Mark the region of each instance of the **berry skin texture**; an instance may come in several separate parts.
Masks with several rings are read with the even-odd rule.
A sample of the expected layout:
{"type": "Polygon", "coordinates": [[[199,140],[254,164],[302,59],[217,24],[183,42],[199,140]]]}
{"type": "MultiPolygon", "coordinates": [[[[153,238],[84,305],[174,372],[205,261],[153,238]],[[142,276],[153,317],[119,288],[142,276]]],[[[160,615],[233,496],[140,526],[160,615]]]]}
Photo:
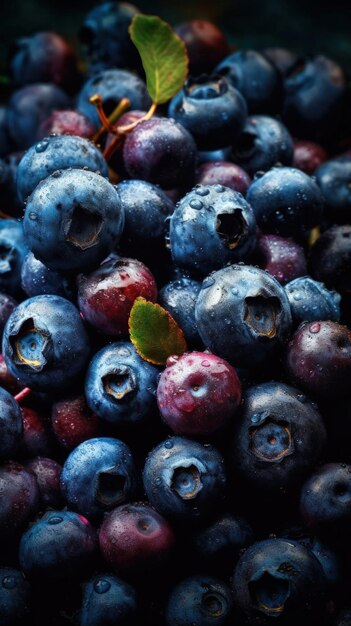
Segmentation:
{"type": "Polygon", "coordinates": [[[117,425],[134,425],[145,421],[156,409],[156,400],[155,395],[157,384],[158,368],[144,360],[139,356],[131,342],[116,342],[106,346],[95,354],[88,367],[85,383],[85,394],[87,403],[91,410],[102,419],[117,425]]]}
{"type": "Polygon", "coordinates": [[[310,526],[318,528],[320,532],[329,528],[338,529],[338,531],[348,532],[348,528],[351,516],[351,466],[346,464],[330,463],[317,469],[315,473],[311,475],[302,487],[300,498],[300,512],[304,523],[310,526]]]}
{"type": "Polygon", "coordinates": [[[37,512],[39,507],[39,487],[35,476],[18,463],[12,461],[4,464],[0,468],[0,536],[1,540],[7,540],[19,534],[37,512]]]}
{"type": "Polygon", "coordinates": [[[197,331],[197,327],[195,317],[195,307],[197,298],[201,288],[201,282],[187,277],[182,277],[172,281],[163,286],[159,292],[159,304],[169,312],[176,321],[183,331],[188,344],[197,346],[201,345],[201,341],[197,331]]]}
{"type": "Polygon", "coordinates": [[[7,320],[10,315],[14,309],[18,304],[15,299],[8,295],[0,292],[0,336],[2,339],[3,330],[7,320]]]}
{"type": "Polygon", "coordinates": [[[105,113],[109,116],[119,103],[122,98],[129,98],[131,105],[131,109],[147,110],[151,104],[151,100],[148,94],[144,81],[136,75],[128,71],[114,68],[105,70],[97,73],[87,80],[78,95],[77,104],[78,111],[85,115],[89,121],[93,124],[96,130],[100,129],[101,123],[96,108],[90,104],[89,99],[96,94],[100,95],[103,101],[103,106],[105,113]]]}
{"type": "Polygon", "coordinates": [[[45,295],[31,298],[20,303],[10,316],[6,324],[3,337],[3,354],[9,371],[25,385],[40,391],[54,390],[58,391],[74,383],[76,379],[81,373],[87,361],[90,350],[88,338],[78,311],[73,304],[59,296],[45,295]]]}
{"type": "Polygon", "coordinates": [[[258,237],[257,246],[255,252],[258,258],[258,263],[261,268],[268,272],[278,280],[283,285],[287,282],[292,280],[300,276],[305,276],[307,273],[306,260],[303,248],[291,239],[284,238],[277,235],[262,234],[258,237]]]}
{"type": "Polygon", "coordinates": [[[224,626],[230,623],[230,619],[233,606],[233,600],[231,591],[228,585],[220,579],[213,576],[203,575],[198,575],[184,579],[173,589],[167,602],[165,617],[165,626],[224,626]]]}
{"type": "Polygon", "coordinates": [[[245,551],[239,560],[235,569],[232,584],[234,595],[234,601],[245,614],[249,624],[256,624],[258,618],[260,625],[264,626],[274,623],[278,619],[279,623],[291,625],[300,619],[313,623],[318,613],[324,610],[322,593],[325,582],[323,571],[319,562],[312,552],[295,541],[277,538],[257,542],[245,551]]]}
{"type": "Polygon", "coordinates": [[[290,306],[284,288],[270,274],[252,266],[232,265],[213,273],[204,280],[196,305],[195,311],[199,334],[205,346],[219,356],[227,360],[236,367],[256,367],[280,349],[289,337],[291,325],[290,306]]]}
{"type": "Polygon", "coordinates": [[[70,280],[61,273],[52,270],[35,257],[32,252],[28,252],[22,264],[21,273],[21,287],[28,297],[47,294],[57,295],[73,300],[74,280],[70,280]]]}
{"type": "Polygon", "coordinates": [[[23,423],[21,410],[17,402],[9,392],[0,387],[0,459],[5,460],[14,456],[20,443],[23,433],[23,423]]]}
{"type": "Polygon", "coordinates": [[[89,322],[95,328],[105,334],[116,337],[128,336],[128,322],[131,309],[137,297],[142,297],[151,302],[157,302],[157,286],[154,277],[145,265],[136,259],[120,258],[108,260],[89,275],[81,275],[78,279],[78,302],[80,310],[85,320],[89,322]]]}
{"type": "Polygon", "coordinates": [[[28,252],[24,236],[22,223],[14,219],[2,219],[0,223],[0,290],[7,295],[16,296],[20,293],[21,285],[21,269],[24,259],[28,252]]]}
{"type": "Polygon", "coordinates": [[[50,454],[52,441],[48,421],[44,415],[33,409],[23,406],[21,406],[21,410],[23,423],[23,437],[20,446],[20,452],[26,456],[31,458],[39,456],[45,456],[50,454]]]}
{"type": "Polygon", "coordinates": [[[130,584],[111,574],[100,574],[95,576],[84,585],[82,605],[80,612],[80,616],[79,626],[132,626],[135,622],[137,611],[137,594],[134,588],[130,584]]]}
{"type": "Polygon", "coordinates": [[[324,163],[328,159],[328,155],[324,148],[318,144],[312,142],[306,141],[294,141],[293,167],[301,170],[309,175],[313,175],[316,169],[324,163]]]}
{"type": "Polygon", "coordinates": [[[273,118],[261,115],[249,117],[241,133],[234,142],[232,156],[233,160],[251,176],[257,172],[267,171],[272,167],[278,163],[282,165],[291,165],[293,157],[293,141],[286,127],[280,122],[273,118]]]}
{"type": "Polygon", "coordinates": [[[98,174],[83,170],[73,169],[55,172],[38,184],[29,198],[26,207],[23,223],[26,243],[35,256],[52,270],[66,272],[78,272],[91,270],[109,254],[118,243],[124,226],[124,215],[117,192],[111,183],[98,174]]]}
{"type": "Polygon", "coordinates": [[[44,179],[58,170],[64,170],[72,168],[77,169],[83,169],[99,173],[106,178],[108,174],[108,170],[106,162],[98,148],[90,141],[81,137],[69,135],[62,136],[48,136],[42,139],[31,147],[23,156],[17,168],[16,181],[18,195],[22,203],[30,195],[38,184],[44,179]]]}
{"type": "Polygon", "coordinates": [[[328,290],[323,283],[314,280],[308,276],[303,276],[293,280],[284,286],[290,303],[291,312],[294,326],[298,327],[301,322],[311,322],[321,320],[327,320],[339,322],[340,318],[340,306],[341,296],[335,291],[328,290]]]}
{"type": "Polygon", "coordinates": [[[70,508],[82,514],[90,519],[100,519],[103,513],[134,497],[138,483],[138,476],[130,450],[127,445],[117,439],[104,437],[91,439],[83,442],[74,449],[67,458],[63,466],[61,477],[61,486],[62,492],[70,508]]]}
{"type": "Polygon", "coordinates": [[[351,291],[351,225],[334,225],[324,231],[311,248],[309,262],[309,268],[311,276],[316,280],[324,282],[328,289],[334,289],[342,295],[348,295],[351,291]]]}
{"type": "Polygon", "coordinates": [[[95,132],[95,128],[83,114],[73,110],[63,110],[61,111],[55,111],[39,126],[39,139],[42,139],[51,135],[73,135],[88,139],[92,137],[95,132]]]}
{"type": "Polygon", "coordinates": [[[123,154],[124,164],[130,178],[141,179],[160,186],[165,189],[171,189],[177,187],[180,180],[184,184],[191,184],[194,178],[197,152],[196,145],[191,135],[182,125],[171,119],[153,117],[149,120],[140,122],[133,131],[128,134],[123,147],[123,154]]]}
{"type": "Polygon", "coordinates": [[[247,115],[247,107],[243,96],[224,77],[203,75],[196,78],[190,77],[182,89],[174,97],[169,104],[168,115],[184,126],[193,136],[199,150],[215,150],[224,148],[233,142],[243,130],[247,115]]]}
{"type": "Polygon", "coordinates": [[[214,355],[201,352],[191,352],[180,357],[169,357],[166,369],[162,372],[157,389],[157,403],[163,419],[166,423],[176,434],[193,435],[198,436],[211,434],[219,429],[233,417],[241,401],[241,387],[239,379],[233,367],[222,359],[214,355]]]}
{"type": "Polygon", "coordinates": [[[80,576],[85,575],[93,564],[97,545],[96,532],[87,519],[71,511],[50,511],[32,525],[22,536],[20,543],[19,558],[21,568],[28,577],[39,580],[48,579],[70,579],[80,576]]]}
{"type": "Polygon", "coordinates": [[[203,521],[219,508],[225,496],[226,478],[223,459],[220,453],[210,444],[201,444],[183,437],[172,437],[158,444],[149,454],[146,460],[143,473],[144,487],[150,502],[160,513],[172,521],[176,521],[189,523],[203,521]]]}
{"type": "Polygon", "coordinates": [[[215,24],[206,20],[191,20],[186,22],[182,22],[173,29],[184,42],[186,46],[189,59],[189,71],[192,76],[198,76],[203,73],[208,74],[221,60],[229,51],[229,47],[224,34],[215,24]]]}
{"type": "Polygon", "coordinates": [[[342,223],[349,224],[351,216],[351,156],[325,162],[315,171],[316,180],[321,189],[326,201],[326,216],[334,223],[342,223]]]}
{"type": "Polygon", "coordinates": [[[30,587],[23,574],[20,570],[15,569],[11,567],[0,567],[0,613],[3,626],[19,626],[27,623],[30,618],[30,587]]]}
{"type": "Polygon", "coordinates": [[[175,537],[172,527],[160,514],[148,505],[143,503],[130,503],[116,508],[104,519],[99,532],[99,544],[103,557],[112,568],[117,571],[128,571],[133,570],[138,572],[152,568],[160,561],[166,558],[173,547],[175,537]]]}
{"type": "Polygon", "coordinates": [[[61,465],[53,459],[44,457],[38,457],[33,459],[26,464],[26,469],[36,476],[39,489],[41,504],[45,507],[49,507],[53,509],[59,509],[63,504],[63,498],[60,487],[60,477],[62,469],[61,465]]]}
{"type": "Polygon", "coordinates": [[[238,192],[245,196],[251,180],[247,173],[242,168],[235,164],[227,161],[218,161],[203,163],[197,168],[196,172],[195,183],[203,186],[219,184],[238,192]]]}
{"type": "Polygon", "coordinates": [[[243,260],[253,251],[256,240],[256,223],[252,209],[241,194],[219,185],[204,186],[200,185],[196,187],[182,198],[171,217],[169,234],[171,253],[175,264],[200,276],[204,276],[230,262],[235,262],[243,260]]]}
{"type": "Polygon", "coordinates": [[[324,202],[322,194],[316,182],[300,170],[288,167],[275,167],[253,182],[250,187],[247,194],[247,200],[252,206],[258,225],[264,232],[273,233],[289,237],[301,236],[320,223],[322,217],[324,202]]]}
{"type": "Polygon", "coordinates": [[[242,406],[236,417],[231,452],[231,463],[235,472],[239,475],[241,480],[245,480],[257,489],[277,491],[282,488],[286,488],[301,481],[314,467],[319,460],[327,440],[325,427],[319,412],[298,389],[278,382],[262,384],[252,387],[245,393],[242,406]]]}
{"type": "Polygon", "coordinates": [[[99,436],[101,428],[101,424],[99,419],[88,407],[85,400],[84,395],[74,395],[74,396],[60,400],[52,405],[51,422],[53,431],[56,438],[61,445],[70,451],[84,441],[99,436]]]}
{"type": "Polygon", "coordinates": [[[293,336],[287,348],[286,363],[289,375],[301,389],[322,398],[341,398],[349,395],[350,389],[351,363],[351,332],[347,327],[327,320],[301,324],[293,336]]]}

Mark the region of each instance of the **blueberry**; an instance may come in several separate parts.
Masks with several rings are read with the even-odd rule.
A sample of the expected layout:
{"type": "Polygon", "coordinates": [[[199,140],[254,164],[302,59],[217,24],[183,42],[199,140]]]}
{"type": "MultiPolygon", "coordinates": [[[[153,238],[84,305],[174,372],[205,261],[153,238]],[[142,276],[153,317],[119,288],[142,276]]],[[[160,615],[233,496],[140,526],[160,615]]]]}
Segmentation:
{"type": "Polygon", "coordinates": [[[297,54],[289,49],[278,47],[268,47],[270,48],[265,48],[262,52],[265,57],[273,64],[282,76],[285,76],[289,70],[296,62],[298,58],[297,54]]]}
{"type": "Polygon", "coordinates": [[[124,215],[117,192],[111,183],[98,174],[79,169],[55,172],[38,184],[29,198],[26,207],[23,224],[26,243],[36,257],[52,270],[74,272],[91,270],[108,255],[118,243],[124,224],[124,215]]]}
{"type": "Polygon", "coordinates": [[[310,526],[318,527],[320,531],[328,527],[335,529],[334,537],[337,538],[340,531],[347,532],[350,521],[351,487],[351,465],[336,463],[329,463],[317,469],[308,479],[302,487],[300,499],[300,509],[301,515],[305,523],[310,526]]]}
{"type": "Polygon", "coordinates": [[[38,32],[30,36],[21,38],[15,41],[12,51],[10,62],[10,72],[13,83],[17,86],[22,86],[31,83],[52,83],[71,91],[77,81],[77,73],[75,55],[72,47],[59,35],[53,32],[38,32]]]}
{"type": "Polygon", "coordinates": [[[101,125],[98,114],[95,107],[90,103],[89,99],[96,94],[100,95],[103,101],[103,108],[108,117],[119,103],[122,98],[128,98],[131,105],[131,109],[136,109],[147,110],[151,103],[144,81],[136,75],[126,70],[114,69],[108,69],[94,74],[83,86],[78,96],[77,105],[78,111],[84,114],[97,130],[101,125]]]}
{"type": "Polygon", "coordinates": [[[247,112],[246,102],[240,93],[224,77],[203,75],[197,78],[190,77],[180,92],[171,100],[168,110],[168,115],[184,126],[194,137],[199,150],[215,150],[226,147],[235,140],[243,129],[246,120],[247,112]]]}
{"type": "Polygon", "coordinates": [[[201,282],[183,276],[164,285],[159,292],[159,304],[168,311],[177,322],[183,331],[187,341],[191,345],[200,345],[201,341],[198,334],[195,316],[195,306],[201,287],[201,282]]]}
{"type": "Polygon", "coordinates": [[[194,178],[196,154],[196,145],[190,133],[180,124],[171,119],[155,117],[147,121],[140,122],[133,131],[128,134],[124,143],[123,152],[124,165],[128,174],[132,178],[142,179],[166,189],[171,189],[179,185],[180,180],[182,185],[191,184],[194,178]]]}
{"type": "Polygon", "coordinates": [[[323,147],[316,143],[310,141],[303,140],[299,141],[294,141],[293,167],[301,170],[309,175],[313,175],[316,169],[328,159],[327,153],[323,147]]]}
{"type": "Polygon", "coordinates": [[[9,567],[0,567],[0,610],[2,626],[21,626],[21,624],[28,623],[28,618],[30,618],[30,605],[31,601],[30,592],[30,587],[23,574],[20,570],[9,567]]]}
{"type": "Polygon", "coordinates": [[[93,73],[107,68],[124,67],[135,68],[138,64],[138,54],[130,39],[128,29],[133,17],[139,10],[131,4],[127,3],[111,2],[109,1],[93,7],[87,14],[84,19],[80,34],[80,39],[82,43],[89,63],[90,69],[93,73]]]}
{"type": "Polygon", "coordinates": [[[295,541],[284,539],[270,539],[255,543],[243,553],[235,569],[233,581],[234,600],[247,617],[250,624],[256,624],[258,619],[261,626],[270,624],[278,620],[284,624],[294,624],[298,620],[307,620],[308,624],[319,615],[320,618],[323,610],[323,598],[322,594],[325,581],[321,566],[315,556],[308,550],[295,541]]]}
{"type": "Polygon", "coordinates": [[[90,351],[87,335],[77,309],[70,302],[59,296],[43,295],[24,300],[13,312],[6,323],[3,339],[3,354],[9,371],[26,385],[38,390],[48,391],[53,389],[57,392],[73,383],[85,365],[90,351]]]}
{"type": "Polygon", "coordinates": [[[323,232],[313,245],[310,252],[309,267],[311,276],[316,280],[324,282],[328,289],[334,289],[342,295],[350,293],[351,287],[351,225],[334,225],[323,232]]]}
{"type": "Polygon", "coordinates": [[[227,263],[243,260],[251,253],[255,245],[256,223],[251,206],[246,202],[242,195],[221,185],[201,186],[196,187],[179,202],[170,220],[170,246],[173,259],[176,264],[197,274],[203,276],[214,270],[219,269],[227,263]]]}
{"type": "Polygon", "coordinates": [[[99,530],[99,543],[102,554],[107,563],[116,571],[137,571],[142,572],[153,568],[168,556],[173,547],[175,538],[173,529],[167,521],[156,511],[148,505],[143,503],[134,504],[133,503],[119,506],[106,516],[99,530]]]}
{"type": "Polygon", "coordinates": [[[212,185],[219,184],[228,187],[234,191],[238,192],[245,196],[251,181],[250,178],[244,170],[235,164],[227,161],[216,160],[214,161],[202,163],[198,168],[196,172],[195,182],[200,185],[212,185]]]}
{"type": "Polygon", "coordinates": [[[87,440],[77,446],[68,456],[63,466],[61,477],[61,484],[62,492],[65,497],[70,508],[86,516],[90,519],[98,519],[102,517],[103,512],[110,510],[134,497],[138,483],[138,477],[131,453],[127,445],[117,439],[102,437],[87,440]]]}
{"type": "Polygon", "coordinates": [[[283,119],[291,132],[301,138],[316,140],[332,137],[340,123],[343,100],[345,92],[346,80],[342,69],[337,63],[326,57],[321,55],[310,58],[298,59],[295,65],[291,67],[284,79],[284,88],[283,119]]]}
{"type": "Polygon", "coordinates": [[[8,295],[0,292],[0,337],[2,337],[4,327],[8,318],[18,304],[15,299],[8,295]]]}
{"type": "Polygon", "coordinates": [[[253,50],[240,50],[231,54],[225,58],[216,66],[215,71],[220,74],[225,76],[244,97],[247,103],[250,114],[275,112],[280,102],[281,94],[281,80],[278,72],[272,63],[260,53],[253,50]]]}
{"type": "Polygon", "coordinates": [[[60,478],[62,466],[53,459],[44,457],[37,457],[26,463],[26,470],[33,474],[36,478],[39,489],[41,504],[45,507],[49,507],[55,509],[60,508],[63,504],[63,498],[60,486],[60,478]]]}
{"type": "Polygon", "coordinates": [[[233,599],[229,586],[220,579],[213,576],[203,575],[197,575],[182,580],[172,591],[168,599],[165,614],[165,622],[166,626],[223,626],[230,623],[231,616],[233,605],[233,599]]]}
{"type": "Polygon", "coordinates": [[[39,506],[39,490],[37,481],[34,475],[28,471],[21,465],[15,462],[8,462],[0,467],[0,536],[3,541],[18,535],[28,523],[38,510],[39,506]]]}
{"type": "Polygon", "coordinates": [[[29,407],[21,406],[21,410],[23,423],[23,437],[20,446],[20,453],[30,458],[40,456],[44,456],[50,454],[52,445],[51,435],[47,418],[40,412],[29,407]]]}
{"type": "Polygon", "coordinates": [[[323,283],[314,280],[308,276],[302,276],[286,284],[285,287],[290,304],[293,322],[296,327],[304,321],[311,322],[321,320],[330,320],[336,322],[340,321],[340,303],[341,297],[337,292],[328,290],[323,283]]]}
{"type": "Polygon", "coordinates": [[[107,574],[97,574],[87,582],[84,585],[82,604],[79,617],[79,626],[130,626],[135,623],[138,605],[138,600],[136,591],[130,584],[109,573],[107,574]]]}
{"type": "Polygon", "coordinates": [[[258,171],[267,171],[276,164],[287,165],[291,165],[293,158],[293,141],[287,129],[282,123],[275,119],[267,116],[259,115],[248,117],[245,125],[240,134],[233,143],[233,150],[232,155],[233,161],[239,165],[252,176],[258,171]]]}
{"type": "Polygon", "coordinates": [[[233,418],[241,401],[241,385],[236,372],[232,366],[224,360],[214,355],[203,352],[190,352],[179,357],[170,357],[167,362],[167,368],[162,372],[157,389],[157,400],[162,418],[175,433],[180,434],[198,436],[212,434],[233,418]]]}
{"type": "Polygon", "coordinates": [[[147,457],[143,474],[145,490],[152,505],[164,516],[174,521],[193,522],[202,521],[211,516],[220,506],[226,495],[226,477],[223,458],[217,450],[212,445],[199,443],[182,437],[171,437],[154,448],[147,457]]]}
{"type": "Polygon", "coordinates": [[[224,33],[212,22],[205,20],[194,19],[189,21],[183,22],[175,26],[175,31],[178,35],[185,43],[189,59],[189,70],[191,75],[198,76],[203,73],[209,73],[215,66],[229,51],[229,47],[224,33]]]}
{"type": "Polygon", "coordinates": [[[51,135],[73,135],[85,138],[87,139],[92,138],[95,133],[95,128],[87,118],[80,112],[72,110],[62,110],[60,111],[55,111],[44,121],[40,124],[39,131],[39,140],[43,139],[51,135]]]}
{"type": "Polygon", "coordinates": [[[318,411],[299,390],[279,382],[271,382],[254,386],[245,393],[242,407],[235,419],[231,456],[231,462],[236,473],[256,488],[276,491],[300,482],[313,469],[320,458],[326,442],[326,430],[322,419],[318,411]]]}
{"type": "Polygon", "coordinates": [[[155,393],[157,384],[158,368],[144,360],[138,355],[133,345],[129,342],[117,342],[106,346],[96,353],[89,365],[85,383],[85,393],[87,402],[91,410],[95,412],[102,419],[117,425],[130,424],[138,424],[150,416],[155,409],[156,405],[155,393]]]}
{"type": "Polygon", "coordinates": [[[326,203],[326,215],[334,223],[342,223],[349,224],[351,215],[351,157],[346,157],[328,161],[322,164],[315,172],[316,180],[324,196],[326,203]]]}
{"type": "Polygon", "coordinates": [[[294,168],[284,167],[276,167],[267,172],[252,183],[247,194],[247,201],[251,204],[259,227],[266,232],[279,234],[283,236],[300,236],[320,223],[323,211],[324,201],[321,191],[315,181],[303,172],[294,168]]]}
{"type": "Polygon", "coordinates": [[[18,166],[17,171],[17,192],[22,203],[33,192],[35,188],[43,179],[57,171],[71,168],[78,169],[84,169],[100,173],[102,176],[107,177],[108,171],[107,164],[98,148],[90,141],[81,137],[67,135],[63,136],[49,136],[42,139],[34,145],[25,153],[18,166]]]}
{"type": "Polygon", "coordinates": [[[300,276],[307,274],[306,258],[302,246],[293,241],[292,239],[284,238],[278,235],[265,234],[261,234],[258,238],[255,254],[259,266],[273,276],[282,284],[292,280],[300,276]]]}
{"type": "Polygon", "coordinates": [[[254,267],[241,265],[232,265],[215,272],[205,279],[196,304],[196,317],[199,333],[204,345],[216,354],[238,367],[255,367],[260,364],[267,358],[277,352],[288,339],[291,325],[290,305],[283,287],[268,273],[254,267]]]}
{"type": "Polygon", "coordinates": [[[130,312],[136,298],[142,297],[154,303],[157,298],[157,287],[155,279],[148,268],[141,262],[135,259],[125,258],[111,259],[106,261],[90,274],[80,276],[78,280],[78,304],[83,317],[95,328],[105,334],[117,337],[128,336],[128,323],[130,312]]]}
{"type": "Polygon", "coordinates": [[[23,230],[22,223],[14,219],[2,219],[0,222],[0,290],[8,295],[16,296],[20,292],[21,286],[21,267],[28,250],[25,241],[23,230]]]}
{"type": "Polygon", "coordinates": [[[41,580],[50,579],[72,579],[86,574],[93,564],[97,545],[96,532],[86,518],[70,511],[50,511],[37,521],[23,534],[20,542],[19,557],[21,568],[29,578],[41,580]]]}
{"type": "Polygon", "coordinates": [[[47,294],[62,296],[68,299],[73,299],[73,293],[74,289],[73,282],[70,278],[61,273],[49,269],[46,265],[36,258],[31,251],[24,258],[21,269],[21,285],[22,289],[28,297],[47,294]]]}
{"type": "Polygon", "coordinates": [[[322,398],[340,398],[349,395],[349,383],[351,372],[351,331],[346,327],[335,322],[326,320],[326,321],[303,322],[292,337],[287,349],[286,362],[289,375],[299,387],[322,398]]]}
{"type": "Polygon", "coordinates": [[[99,436],[101,428],[100,420],[88,407],[85,400],[84,395],[74,395],[55,402],[52,407],[51,420],[52,427],[55,437],[61,445],[69,450],[71,450],[86,440],[99,436]]]}
{"type": "Polygon", "coordinates": [[[38,138],[38,132],[40,124],[55,110],[69,108],[70,101],[67,95],[58,87],[52,84],[35,83],[21,88],[14,92],[11,96],[7,110],[7,123],[10,135],[18,149],[28,149],[38,138]]]}
{"type": "Polygon", "coordinates": [[[17,402],[9,392],[0,387],[0,456],[1,460],[10,458],[14,456],[19,445],[23,432],[23,424],[21,410],[17,402]]]}

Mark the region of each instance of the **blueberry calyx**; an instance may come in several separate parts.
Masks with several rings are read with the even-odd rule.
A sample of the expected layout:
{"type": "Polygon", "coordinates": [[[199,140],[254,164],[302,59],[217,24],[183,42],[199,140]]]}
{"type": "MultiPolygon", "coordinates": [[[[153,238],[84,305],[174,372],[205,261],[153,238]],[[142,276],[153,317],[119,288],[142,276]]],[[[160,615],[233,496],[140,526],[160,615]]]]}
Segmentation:
{"type": "Polygon", "coordinates": [[[209,76],[205,74],[195,78],[190,77],[185,85],[184,90],[186,96],[196,100],[208,100],[219,97],[228,91],[228,84],[224,77],[217,75],[213,75],[209,76]]]}
{"type": "Polygon", "coordinates": [[[136,376],[128,366],[121,365],[119,368],[105,375],[102,379],[103,387],[106,394],[115,401],[119,402],[128,398],[137,391],[138,387],[136,376]]]}
{"type": "Polygon", "coordinates": [[[36,371],[42,371],[47,362],[48,351],[51,345],[50,334],[46,332],[42,329],[38,329],[35,325],[33,318],[29,318],[23,322],[18,331],[11,337],[10,341],[14,357],[14,362],[18,365],[26,366],[36,371]]]}
{"type": "Polygon", "coordinates": [[[245,322],[253,331],[259,335],[270,339],[275,337],[276,333],[276,319],[279,307],[279,301],[277,298],[267,297],[260,295],[245,298],[246,309],[245,322]]]}
{"type": "Polygon", "coordinates": [[[271,617],[276,617],[282,614],[284,610],[286,601],[287,601],[290,595],[290,582],[287,580],[279,577],[265,570],[262,575],[255,580],[252,580],[249,584],[250,593],[252,598],[256,604],[259,611],[271,617]]]}
{"type": "Polygon", "coordinates": [[[220,213],[217,215],[216,230],[223,242],[229,249],[233,249],[237,247],[242,237],[246,235],[248,230],[247,224],[243,218],[242,212],[240,209],[236,209],[231,212],[220,213]]]}
{"type": "Polygon", "coordinates": [[[287,456],[292,454],[294,450],[294,442],[287,422],[279,422],[268,418],[257,427],[250,429],[250,442],[249,447],[253,454],[260,460],[270,462],[279,462],[287,456]]]}
{"type": "Polygon", "coordinates": [[[101,217],[88,209],[79,205],[77,205],[74,209],[70,218],[66,223],[64,227],[66,240],[76,247],[82,250],[85,250],[92,247],[98,243],[98,237],[102,228],[103,224],[101,217]]]}
{"type": "MultiPolygon", "coordinates": [[[[213,589],[209,589],[203,596],[201,600],[201,609],[207,616],[214,617],[219,617],[223,615],[227,612],[228,608],[228,604],[224,596],[213,589]]],[[[203,584],[204,587],[208,585],[203,584]]]]}
{"type": "Polygon", "coordinates": [[[193,463],[189,465],[180,466],[174,469],[171,481],[171,489],[175,491],[183,500],[195,499],[202,488],[201,475],[201,470],[193,463]]]}
{"type": "Polygon", "coordinates": [[[112,467],[98,473],[96,493],[95,500],[106,508],[113,508],[123,502],[126,497],[126,480],[125,476],[121,475],[117,467],[112,467]]]}

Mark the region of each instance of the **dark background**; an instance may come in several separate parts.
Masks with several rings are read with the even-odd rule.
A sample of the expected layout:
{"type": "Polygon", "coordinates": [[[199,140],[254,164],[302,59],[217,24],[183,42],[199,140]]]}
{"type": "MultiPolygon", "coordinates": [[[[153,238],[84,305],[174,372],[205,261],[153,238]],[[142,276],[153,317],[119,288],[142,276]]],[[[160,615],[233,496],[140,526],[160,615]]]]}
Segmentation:
{"type": "MultiPolygon", "coordinates": [[[[343,63],[345,67],[351,68],[351,0],[149,0],[141,0],[134,3],[145,13],[156,14],[174,24],[185,19],[200,18],[213,20],[225,30],[229,37],[231,44],[237,47],[245,47],[284,46],[300,52],[322,52],[343,63]]],[[[97,3],[92,0],[10,0],[2,14],[0,25],[0,64],[4,70],[8,47],[16,37],[32,33],[37,30],[54,30],[64,35],[78,46],[77,36],[83,17],[88,10],[97,3]]]]}

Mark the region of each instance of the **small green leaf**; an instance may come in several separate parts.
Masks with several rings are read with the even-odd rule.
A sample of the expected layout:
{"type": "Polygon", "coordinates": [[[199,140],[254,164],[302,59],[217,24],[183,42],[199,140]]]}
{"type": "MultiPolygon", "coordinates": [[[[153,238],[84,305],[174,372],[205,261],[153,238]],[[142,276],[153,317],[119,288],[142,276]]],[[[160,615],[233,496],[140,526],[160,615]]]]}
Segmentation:
{"type": "Polygon", "coordinates": [[[169,24],[158,17],[141,14],[136,14],[133,19],[129,28],[129,32],[132,40],[139,52],[145,72],[148,92],[154,103],[159,104],[165,103],[170,99],[182,88],[188,72],[188,58],[185,44],[174,32],[169,24]]]}
{"type": "Polygon", "coordinates": [[[129,326],[130,338],[140,356],[144,359],[154,364],[161,365],[166,364],[167,358],[171,355],[182,355],[187,349],[187,347],[183,332],[169,313],[164,308],[139,296],[134,302],[129,319],[129,326]]]}

